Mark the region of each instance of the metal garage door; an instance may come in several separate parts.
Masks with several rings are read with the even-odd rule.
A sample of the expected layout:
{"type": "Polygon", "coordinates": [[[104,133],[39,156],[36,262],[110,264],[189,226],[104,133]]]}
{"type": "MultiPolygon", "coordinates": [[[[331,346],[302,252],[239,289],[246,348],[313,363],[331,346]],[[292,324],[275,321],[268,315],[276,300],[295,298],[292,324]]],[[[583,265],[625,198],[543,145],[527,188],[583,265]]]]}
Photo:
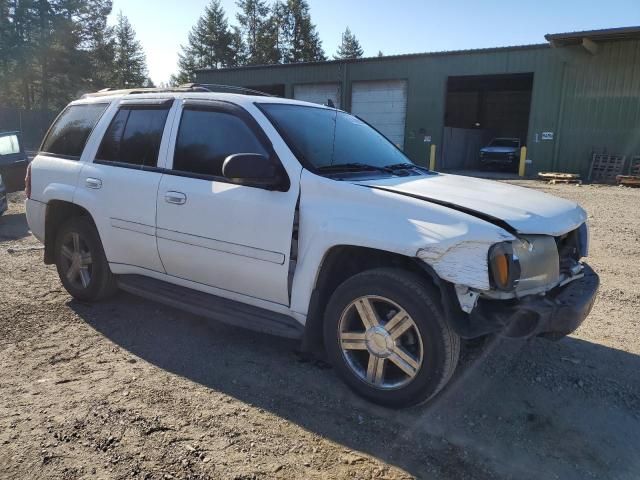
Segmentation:
{"type": "Polygon", "coordinates": [[[404,145],[405,125],[407,102],[407,81],[375,81],[373,82],[354,82],[352,89],[352,113],[362,118],[376,128],[390,140],[402,149],[404,145]]]}
{"type": "Polygon", "coordinates": [[[329,98],[333,101],[336,108],[340,108],[340,104],[339,83],[324,83],[320,84],[306,84],[294,85],[294,99],[325,105],[326,105],[329,98]]]}

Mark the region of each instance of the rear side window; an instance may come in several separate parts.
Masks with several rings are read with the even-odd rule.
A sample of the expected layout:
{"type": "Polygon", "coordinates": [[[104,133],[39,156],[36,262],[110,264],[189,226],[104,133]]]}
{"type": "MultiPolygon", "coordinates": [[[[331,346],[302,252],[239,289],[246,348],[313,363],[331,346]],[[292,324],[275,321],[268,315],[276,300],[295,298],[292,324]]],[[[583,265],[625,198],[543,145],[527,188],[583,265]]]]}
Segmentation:
{"type": "Polygon", "coordinates": [[[146,107],[136,106],[131,108],[121,108],[112,121],[101,143],[96,160],[104,162],[113,162],[137,166],[147,166],[156,167],[158,155],[164,129],[170,106],[162,107],[146,107]]]}
{"type": "Polygon", "coordinates": [[[14,134],[10,135],[0,136],[0,155],[10,155],[20,153],[20,146],[18,136],[14,134]]]}
{"type": "Polygon", "coordinates": [[[106,109],[108,104],[99,103],[101,104],[92,104],[72,105],[66,108],[53,124],[48,133],[42,145],[41,151],[47,153],[57,155],[71,159],[79,159],[89,136],[99,119],[106,109]]]}
{"type": "Polygon", "coordinates": [[[201,175],[222,177],[222,166],[224,161],[229,155],[241,153],[255,153],[269,156],[267,151],[247,124],[240,118],[232,114],[220,111],[184,109],[177,138],[174,157],[173,170],[201,175]]]}

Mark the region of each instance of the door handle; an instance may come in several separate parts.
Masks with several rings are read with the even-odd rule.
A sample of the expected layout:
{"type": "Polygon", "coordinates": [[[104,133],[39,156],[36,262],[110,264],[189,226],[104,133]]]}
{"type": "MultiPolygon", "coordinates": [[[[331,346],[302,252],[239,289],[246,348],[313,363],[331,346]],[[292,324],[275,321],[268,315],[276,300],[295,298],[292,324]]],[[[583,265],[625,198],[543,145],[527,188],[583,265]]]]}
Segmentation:
{"type": "Polygon", "coordinates": [[[85,183],[88,188],[95,189],[100,189],[102,186],[102,182],[100,179],[94,178],[88,177],[90,178],[86,178],[85,183]]]}
{"type": "Polygon", "coordinates": [[[187,198],[185,194],[180,192],[171,191],[167,191],[165,195],[165,202],[177,205],[182,205],[186,203],[187,198]]]}

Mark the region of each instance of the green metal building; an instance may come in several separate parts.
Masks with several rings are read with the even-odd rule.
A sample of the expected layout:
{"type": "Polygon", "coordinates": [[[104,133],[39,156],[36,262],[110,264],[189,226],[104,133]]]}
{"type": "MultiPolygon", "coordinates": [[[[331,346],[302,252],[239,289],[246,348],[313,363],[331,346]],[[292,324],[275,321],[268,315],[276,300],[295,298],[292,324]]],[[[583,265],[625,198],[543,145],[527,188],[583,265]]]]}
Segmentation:
{"type": "Polygon", "coordinates": [[[477,167],[479,148],[495,137],[519,138],[528,148],[527,157],[532,160],[530,173],[551,170],[587,174],[593,152],[625,155],[629,158],[640,154],[640,27],[610,29],[545,35],[546,43],[511,47],[402,55],[342,61],[245,67],[198,71],[197,83],[234,85],[251,88],[286,97],[324,103],[331,99],[336,106],[361,116],[402,148],[415,161],[426,165],[431,145],[436,145],[438,169],[472,169],[477,167]]]}

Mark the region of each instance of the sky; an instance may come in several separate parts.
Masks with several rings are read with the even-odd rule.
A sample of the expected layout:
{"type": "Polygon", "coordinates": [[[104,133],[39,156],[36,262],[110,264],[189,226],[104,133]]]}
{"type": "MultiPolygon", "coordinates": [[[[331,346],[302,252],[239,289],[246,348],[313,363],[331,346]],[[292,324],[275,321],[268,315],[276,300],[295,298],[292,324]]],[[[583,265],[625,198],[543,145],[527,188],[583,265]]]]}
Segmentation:
{"type": "MultiPolygon", "coordinates": [[[[543,43],[545,34],[593,29],[640,25],[640,0],[507,0],[309,0],[312,20],[317,26],[326,54],[331,57],[335,52],[347,25],[359,40],[367,56],[374,56],[381,50],[385,55],[543,43]]],[[[109,21],[114,22],[118,10],[129,18],[146,53],[150,76],[156,84],[167,81],[176,70],[177,55],[189,32],[210,0],[113,0],[113,12],[109,21]]],[[[235,24],[237,9],[235,0],[221,0],[231,24],[235,24]]]]}

